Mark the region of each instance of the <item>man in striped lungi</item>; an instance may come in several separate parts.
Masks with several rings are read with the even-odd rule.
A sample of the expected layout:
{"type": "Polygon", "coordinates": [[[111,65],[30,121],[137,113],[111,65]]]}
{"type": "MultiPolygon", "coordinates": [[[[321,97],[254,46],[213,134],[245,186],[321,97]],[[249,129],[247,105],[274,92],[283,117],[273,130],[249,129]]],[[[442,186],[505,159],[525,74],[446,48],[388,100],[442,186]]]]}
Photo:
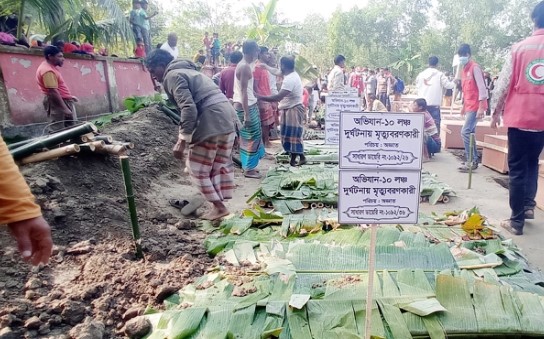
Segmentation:
{"type": "Polygon", "coordinates": [[[162,84],[171,101],[176,103],[181,113],[180,117],[179,138],[174,148],[174,156],[181,160],[185,160],[184,151],[188,148],[187,167],[201,193],[215,207],[202,219],[215,220],[230,214],[224,203],[226,199],[231,199],[234,187],[234,176],[232,159],[231,155],[235,137],[235,113],[232,106],[226,97],[209,77],[198,71],[196,66],[192,61],[181,59],[174,60],[169,52],[159,49],[151,52],[146,61],[147,66],[151,74],[162,84]]]}

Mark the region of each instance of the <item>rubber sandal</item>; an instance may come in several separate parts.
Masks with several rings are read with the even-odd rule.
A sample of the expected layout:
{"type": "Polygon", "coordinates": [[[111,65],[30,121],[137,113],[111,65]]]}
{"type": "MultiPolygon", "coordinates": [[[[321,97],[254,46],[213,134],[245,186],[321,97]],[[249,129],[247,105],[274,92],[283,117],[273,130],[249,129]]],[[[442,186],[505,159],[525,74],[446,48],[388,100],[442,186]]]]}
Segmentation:
{"type": "Polygon", "coordinates": [[[171,199],[173,200],[169,200],[169,204],[173,207],[180,210],[185,207],[185,206],[189,204],[189,201],[185,200],[179,200],[171,199]]]}
{"type": "Polygon", "coordinates": [[[188,216],[192,214],[199,208],[204,204],[205,200],[202,196],[196,196],[190,200],[188,204],[181,209],[181,214],[185,216],[188,216]]]}
{"type": "Polygon", "coordinates": [[[257,172],[258,173],[250,174],[244,173],[244,176],[248,178],[257,179],[261,179],[262,177],[262,175],[261,174],[257,172]]]}

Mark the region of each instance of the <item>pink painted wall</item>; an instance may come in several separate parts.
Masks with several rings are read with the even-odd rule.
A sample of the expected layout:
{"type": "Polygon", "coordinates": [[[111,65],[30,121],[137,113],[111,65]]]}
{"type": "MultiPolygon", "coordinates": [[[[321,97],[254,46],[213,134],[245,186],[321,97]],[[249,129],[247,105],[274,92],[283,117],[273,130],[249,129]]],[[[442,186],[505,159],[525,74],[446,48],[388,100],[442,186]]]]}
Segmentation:
{"type": "Polygon", "coordinates": [[[149,73],[141,62],[127,61],[125,62],[120,60],[114,62],[114,68],[119,104],[122,105],[125,98],[129,96],[145,96],[154,93],[153,84],[149,73]]]}
{"type": "MultiPolygon", "coordinates": [[[[63,66],[60,71],[72,94],[80,99],[76,106],[79,119],[84,119],[98,114],[110,112],[116,108],[123,110],[122,102],[125,97],[132,95],[150,95],[154,93],[153,86],[149,74],[138,60],[113,59],[113,72],[116,86],[112,88],[111,96],[119,102],[111,103],[108,74],[108,58],[83,56],[73,56],[67,55],[63,66]]],[[[44,59],[40,51],[24,50],[16,48],[0,48],[0,66],[7,99],[7,108],[4,103],[1,112],[0,122],[16,125],[23,125],[43,122],[47,120],[43,106],[43,95],[39,89],[35,77],[37,68],[44,59]]]]}

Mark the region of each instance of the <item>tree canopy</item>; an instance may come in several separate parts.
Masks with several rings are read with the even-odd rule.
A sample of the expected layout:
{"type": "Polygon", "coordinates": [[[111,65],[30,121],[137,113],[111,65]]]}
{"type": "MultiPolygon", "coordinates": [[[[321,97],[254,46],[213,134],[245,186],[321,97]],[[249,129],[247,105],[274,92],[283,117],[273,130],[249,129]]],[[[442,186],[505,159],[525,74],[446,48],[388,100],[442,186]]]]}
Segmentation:
{"type": "MultiPolygon", "coordinates": [[[[293,53],[303,56],[307,61],[306,65],[316,65],[323,71],[332,66],[332,59],[338,53],[346,56],[348,66],[391,67],[407,79],[411,79],[420,70],[425,67],[429,55],[439,56],[443,68],[450,68],[452,59],[460,43],[468,43],[472,46],[475,57],[485,67],[497,72],[505,53],[512,44],[530,34],[532,27],[529,15],[538,0],[405,0],[389,1],[369,0],[366,5],[353,8],[347,11],[336,10],[326,18],[310,13],[303,22],[290,23],[276,11],[277,3],[284,0],[269,0],[265,3],[255,1],[251,3],[240,0],[179,0],[173,5],[164,1],[150,0],[150,11],[158,10],[160,14],[151,20],[152,44],[163,43],[168,32],[176,32],[179,37],[180,53],[185,56],[191,56],[202,47],[203,32],[218,32],[222,43],[240,43],[249,37],[270,47],[277,47],[281,53],[293,53]]],[[[71,39],[77,38],[97,41],[102,44],[117,44],[121,50],[132,51],[132,38],[127,18],[131,0],[0,0],[0,8],[4,13],[10,11],[23,14],[30,14],[49,35],[64,35],[71,39]]]]}

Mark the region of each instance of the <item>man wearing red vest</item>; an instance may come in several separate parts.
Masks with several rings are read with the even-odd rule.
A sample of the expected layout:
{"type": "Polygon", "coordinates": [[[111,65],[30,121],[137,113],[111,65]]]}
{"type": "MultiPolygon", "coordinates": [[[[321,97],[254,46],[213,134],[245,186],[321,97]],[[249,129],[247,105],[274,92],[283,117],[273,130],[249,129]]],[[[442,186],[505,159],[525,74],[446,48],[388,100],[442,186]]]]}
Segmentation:
{"type": "Polygon", "coordinates": [[[463,107],[460,114],[465,117],[465,123],[461,131],[461,133],[464,143],[466,162],[458,169],[462,172],[468,172],[471,166],[474,171],[478,166],[478,155],[475,143],[470,149],[470,135],[476,132],[476,128],[478,120],[484,118],[488,105],[487,101],[488,95],[484,80],[483,72],[481,68],[471,57],[471,47],[467,44],[462,44],[458,50],[459,60],[463,68],[461,72],[462,89],[464,101],[463,107]],[[469,152],[472,152],[472,162],[469,163],[469,152]]]}
{"type": "Polygon", "coordinates": [[[504,65],[493,93],[491,106],[493,114],[492,127],[496,128],[500,120],[501,112],[503,116],[504,124],[508,129],[509,199],[511,210],[511,219],[502,222],[501,226],[516,235],[522,235],[525,219],[534,219],[535,198],[537,190],[539,156],[544,147],[544,0],[534,8],[531,17],[535,25],[534,33],[529,37],[513,46],[511,52],[504,65]]]}

